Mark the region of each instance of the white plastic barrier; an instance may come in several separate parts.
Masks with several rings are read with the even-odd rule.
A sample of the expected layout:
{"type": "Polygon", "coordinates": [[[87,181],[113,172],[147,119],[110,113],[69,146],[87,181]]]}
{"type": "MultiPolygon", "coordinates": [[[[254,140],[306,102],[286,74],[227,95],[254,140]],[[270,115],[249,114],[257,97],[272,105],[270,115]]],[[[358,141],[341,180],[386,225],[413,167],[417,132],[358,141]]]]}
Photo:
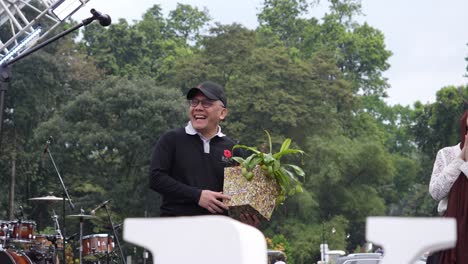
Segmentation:
{"type": "Polygon", "coordinates": [[[152,253],[155,264],[179,264],[192,263],[215,264],[245,264],[249,263],[260,264],[267,264],[267,247],[265,237],[258,229],[224,216],[197,216],[195,217],[153,218],[128,218],[124,220],[123,236],[124,240],[143,247],[147,249],[152,253]]]}
{"type": "Polygon", "coordinates": [[[392,217],[368,217],[366,223],[366,239],[371,242],[380,245],[384,248],[384,257],[381,264],[391,264],[400,263],[398,264],[414,263],[424,252],[431,251],[431,252],[454,247],[456,243],[456,223],[455,219],[449,218],[414,218],[392,217]]]}

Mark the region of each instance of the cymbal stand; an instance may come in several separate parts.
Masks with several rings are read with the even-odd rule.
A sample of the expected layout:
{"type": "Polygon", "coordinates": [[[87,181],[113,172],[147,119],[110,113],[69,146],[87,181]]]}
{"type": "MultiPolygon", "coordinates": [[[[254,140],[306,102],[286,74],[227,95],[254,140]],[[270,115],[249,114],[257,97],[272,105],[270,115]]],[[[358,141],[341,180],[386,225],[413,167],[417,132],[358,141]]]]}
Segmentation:
{"type": "MultiPolygon", "coordinates": [[[[112,227],[113,234],[115,238],[116,243],[119,250],[120,256],[121,259],[123,264],[126,264],[126,262],[122,249],[120,245],[119,238],[116,231],[109,209],[107,204],[104,205],[104,206],[106,210],[107,215],[109,220],[109,222],[112,227]]],[[[108,248],[109,250],[109,246],[108,244],[108,248]]],[[[109,257],[108,260],[109,262],[109,257]]]]}
{"type": "Polygon", "coordinates": [[[56,259],[58,248],[58,240],[62,240],[64,244],[63,253],[65,257],[65,240],[60,229],[60,227],[58,219],[58,215],[56,214],[54,208],[53,210],[52,209],[53,213],[52,219],[54,223],[54,227],[56,234],[53,240],[54,248],[53,257],[52,262],[53,260],[53,264],[58,264],[56,263],[56,259]]]}
{"type": "Polygon", "coordinates": [[[56,213],[54,209],[53,212],[52,219],[54,223],[54,227],[55,231],[58,236],[58,238],[63,240],[64,238],[61,231],[58,219],[58,215],[56,213]]]}
{"type": "MultiPolygon", "coordinates": [[[[80,217],[79,219],[80,223],[80,227],[79,231],[80,235],[79,244],[79,264],[82,264],[83,246],[83,225],[84,217],[80,217]]],[[[81,210],[81,214],[84,214],[84,210],[82,208],[81,210]]]]}

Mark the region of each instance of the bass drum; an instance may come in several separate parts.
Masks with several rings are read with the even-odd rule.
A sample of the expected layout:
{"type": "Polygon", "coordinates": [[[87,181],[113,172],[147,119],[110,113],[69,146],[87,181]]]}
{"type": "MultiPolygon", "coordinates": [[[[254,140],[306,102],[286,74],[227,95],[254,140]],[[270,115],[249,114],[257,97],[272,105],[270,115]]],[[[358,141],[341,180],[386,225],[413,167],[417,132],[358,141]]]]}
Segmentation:
{"type": "Polygon", "coordinates": [[[11,250],[0,250],[0,263],[3,264],[33,264],[33,263],[26,254],[25,254],[11,250]]]}

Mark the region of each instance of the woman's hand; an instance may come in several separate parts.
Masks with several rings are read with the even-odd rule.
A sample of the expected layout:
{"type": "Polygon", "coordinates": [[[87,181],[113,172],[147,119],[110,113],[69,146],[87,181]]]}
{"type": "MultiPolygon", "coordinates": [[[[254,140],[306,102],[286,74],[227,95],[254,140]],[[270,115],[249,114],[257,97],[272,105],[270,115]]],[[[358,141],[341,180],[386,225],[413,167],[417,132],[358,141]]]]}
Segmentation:
{"type": "Polygon", "coordinates": [[[467,161],[468,157],[467,150],[468,152],[468,134],[465,135],[464,146],[462,148],[460,155],[458,157],[463,160],[466,161],[467,161]]]}

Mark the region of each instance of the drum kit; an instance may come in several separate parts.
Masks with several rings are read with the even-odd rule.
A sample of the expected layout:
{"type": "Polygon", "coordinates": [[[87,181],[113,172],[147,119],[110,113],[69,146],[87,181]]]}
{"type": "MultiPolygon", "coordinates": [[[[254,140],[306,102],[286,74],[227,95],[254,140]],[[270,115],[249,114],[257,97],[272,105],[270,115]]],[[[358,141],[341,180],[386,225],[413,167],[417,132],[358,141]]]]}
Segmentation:
{"type": "MultiPolygon", "coordinates": [[[[22,219],[7,221],[0,220],[0,264],[59,264],[59,252],[66,254],[64,244],[72,238],[64,239],[61,232],[58,220],[58,216],[54,212],[52,219],[54,223],[55,234],[36,234],[36,222],[22,219]]],[[[106,234],[92,234],[83,236],[83,225],[85,219],[92,219],[97,217],[93,215],[85,215],[83,209],[80,214],[72,215],[67,215],[66,218],[79,220],[80,228],[80,235],[79,244],[76,248],[79,252],[79,264],[84,263],[114,263],[116,256],[114,252],[114,236],[106,234]]],[[[30,201],[44,201],[48,202],[63,201],[63,198],[50,195],[42,197],[31,198],[30,201]]],[[[66,263],[76,263],[72,255],[71,261],[66,263]]]]}

